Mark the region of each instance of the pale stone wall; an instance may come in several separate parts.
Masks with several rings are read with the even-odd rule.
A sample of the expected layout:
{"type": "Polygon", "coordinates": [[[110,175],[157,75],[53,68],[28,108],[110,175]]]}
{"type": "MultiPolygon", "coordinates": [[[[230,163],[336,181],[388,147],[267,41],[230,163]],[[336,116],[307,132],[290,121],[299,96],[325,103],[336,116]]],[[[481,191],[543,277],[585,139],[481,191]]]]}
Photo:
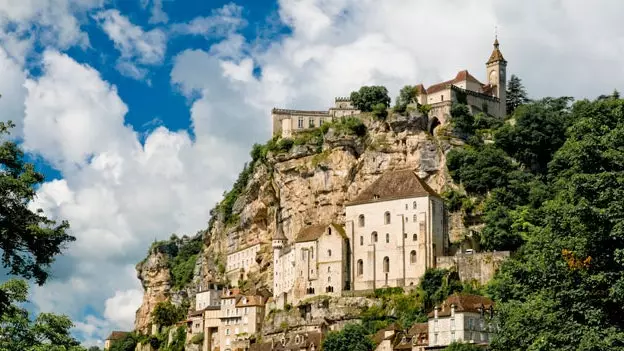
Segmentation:
{"type": "MultiPolygon", "coordinates": [[[[219,345],[220,349],[226,351],[234,349],[234,345],[241,342],[245,343],[250,336],[260,331],[262,326],[262,322],[264,318],[264,306],[253,306],[237,307],[235,306],[237,299],[228,299],[233,302],[222,305],[222,309],[221,324],[219,328],[219,345]],[[225,315],[222,313],[226,311],[225,315]]],[[[247,297],[241,297],[242,300],[247,297]]],[[[227,301],[225,299],[221,301],[227,301]]]]}
{"type": "Polygon", "coordinates": [[[494,336],[493,329],[490,328],[489,322],[478,313],[468,312],[457,312],[450,316],[429,318],[428,322],[429,332],[429,346],[446,346],[454,341],[463,342],[488,343],[494,336]]]}
{"type": "Polygon", "coordinates": [[[256,259],[256,255],[260,249],[260,244],[257,244],[228,254],[226,264],[226,273],[231,282],[232,286],[238,286],[238,281],[241,277],[241,272],[243,279],[252,266],[257,266],[256,259]]]}
{"type": "Polygon", "coordinates": [[[436,263],[437,268],[452,269],[457,271],[461,280],[465,282],[477,281],[481,284],[486,284],[494,275],[504,260],[509,257],[510,251],[498,251],[500,252],[466,253],[459,253],[453,256],[438,257],[436,263]]]}
{"type": "Polygon", "coordinates": [[[467,105],[476,107],[479,110],[485,113],[489,114],[493,116],[502,118],[505,115],[501,115],[500,107],[501,103],[499,101],[490,99],[488,98],[475,96],[471,95],[467,95],[467,105]]]}
{"type": "Polygon", "coordinates": [[[194,316],[189,319],[191,324],[191,328],[187,330],[193,335],[198,334],[203,332],[204,327],[203,322],[203,317],[204,316],[200,315],[198,316],[194,316]]]}
{"type": "MultiPolygon", "coordinates": [[[[450,121],[450,115],[452,104],[452,100],[447,100],[449,101],[439,102],[431,105],[431,109],[428,115],[430,123],[435,118],[439,119],[440,124],[445,125],[450,121]]],[[[451,91],[449,88],[448,93],[449,91],[449,95],[451,91]]]]}
{"type": "Polygon", "coordinates": [[[416,285],[426,269],[435,265],[435,257],[443,255],[445,247],[444,228],[444,213],[441,200],[429,196],[364,204],[346,207],[346,216],[348,227],[353,255],[351,267],[355,290],[364,290],[380,288],[386,286],[390,287],[416,285]],[[390,214],[390,224],[385,223],[385,212],[390,214]],[[364,225],[360,226],[359,215],[364,215],[364,225]],[[389,267],[384,267],[384,262],[389,263],[389,267]],[[413,251],[416,257],[412,260],[413,251]],[[378,236],[376,241],[374,232],[378,236]]]}
{"type": "Polygon", "coordinates": [[[331,234],[327,232],[318,239],[318,248],[317,263],[319,272],[317,277],[319,277],[316,289],[316,295],[340,296],[347,280],[347,274],[346,272],[347,266],[346,262],[347,258],[347,247],[348,243],[345,240],[334,228],[330,227],[333,231],[331,234]],[[332,291],[328,291],[328,287],[333,287],[332,291]]]}
{"type": "Polygon", "coordinates": [[[208,289],[210,290],[201,291],[195,294],[195,301],[196,303],[195,310],[198,311],[210,306],[220,306],[220,294],[219,290],[215,289],[208,289]]]}
{"type": "Polygon", "coordinates": [[[295,282],[296,271],[295,262],[295,258],[296,249],[293,248],[288,250],[280,249],[274,249],[274,256],[273,294],[277,299],[276,303],[280,306],[283,306],[288,301],[282,301],[283,294],[292,294],[293,286],[295,282]],[[282,252],[287,251],[286,254],[282,252]]]}
{"type": "Polygon", "coordinates": [[[431,94],[427,94],[427,104],[431,105],[433,104],[451,100],[451,92],[450,88],[448,88],[431,94]]]}

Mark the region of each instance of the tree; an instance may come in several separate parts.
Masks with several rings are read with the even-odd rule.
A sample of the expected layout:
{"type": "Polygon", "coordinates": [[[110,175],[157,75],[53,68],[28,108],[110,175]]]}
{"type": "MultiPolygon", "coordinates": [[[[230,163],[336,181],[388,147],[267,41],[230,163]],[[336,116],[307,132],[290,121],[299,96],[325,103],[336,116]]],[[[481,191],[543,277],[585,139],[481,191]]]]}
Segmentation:
{"type": "Polygon", "coordinates": [[[521,79],[516,76],[517,75],[512,74],[507,88],[506,95],[506,104],[507,114],[511,114],[520,106],[530,101],[529,100],[525,88],[522,84],[521,79]]]}
{"type": "Polygon", "coordinates": [[[98,347],[96,346],[92,346],[88,348],[87,351],[100,351],[102,350],[98,347]]]}
{"type": "Polygon", "coordinates": [[[483,350],[482,348],[473,344],[458,342],[452,342],[449,346],[444,349],[446,351],[479,351],[483,350]]]}
{"type": "Polygon", "coordinates": [[[515,124],[506,124],[495,132],[494,137],[496,145],[505,151],[512,157],[522,163],[535,174],[545,174],[547,170],[547,165],[555,153],[564,142],[566,138],[565,132],[570,123],[569,110],[570,97],[563,97],[559,98],[547,98],[526,104],[518,108],[514,115],[515,124]]]}
{"type": "Polygon", "coordinates": [[[396,99],[395,105],[393,110],[398,113],[403,113],[406,111],[408,104],[412,103],[416,95],[415,86],[407,85],[400,90],[399,95],[396,99]]]}
{"type": "Polygon", "coordinates": [[[381,120],[385,120],[388,114],[387,110],[387,106],[381,103],[379,103],[373,106],[372,114],[378,119],[381,120]]]}
{"type": "Polygon", "coordinates": [[[467,191],[483,195],[490,190],[504,186],[508,183],[508,179],[509,173],[515,169],[509,157],[501,150],[492,145],[488,144],[477,147],[460,148],[452,149],[447,156],[447,166],[452,177],[457,182],[461,182],[467,191]]]}
{"type": "Polygon", "coordinates": [[[139,340],[138,336],[134,333],[128,333],[122,338],[113,342],[111,346],[108,351],[134,351],[139,340]]]}
{"type": "Polygon", "coordinates": [[[167,301],[161,302],[157,304],[152,312],[152,321],[161,327],[166,326],[172,325],[181,320],[184,316],[185,311],[181,308],[174,305],[168,300],[167,301]]]}
{"type": "MultiPolygon", "coordinates": [[[[36,187],[40,185],[44,179],[43,175],[35,171],[34,166],[24,161],[24,152],[13,142],[5,139],[14,124],[0,122],[0,249],[2,253],[2,262],[4,267],[9,269],[9,274],[22,276],[27,279],[33,278],[37,284],[41,285],[47,280],[49,267],[56,255],[61,254],[66,244],[76,239],[67,233],[69,225],[65,220],[59,224],[43,215],[42,211],[33,212],[28,207],[36,194],[36,187]]],[[[8,297],[0,294],[0,316],[9,303],[8,297]]]]}
{"type": "Polygon", "coordinates": [[[34,321],[30,320],[28,311],[20,305],[27,301],[28,286],[25,280],[10,280],[0,285],[0,290],[9,301],[0,319],[0,350],[7,351],[85,351],[71,335],[70,330],[73,324],[69,318],[49,313],[43,313],[36,317],[34,321]]]}
{"type": "Polygon", "coordinates": [[[497,302],[499,331],[491,346],[491,350],[583,350],[624,350],[624,215],[624,148],[622,142],[624,135],[624,100],[611,98],[593,101],[579,101],[573,105],[570,118],[572,122],[563,145],[555,153],[548,167],[548,189],[553,195],[539,207],[540,215],[527,221],[526,242],[513,256],[502,265],[488,289],[497,302]]]}
{"type": "Polygon", "coordinates": [[[325,351],[371,351],[374,349],[374,345],[371,339],[367,336],[366,331],[360,324],[347,324],[343,330],[339,331],[330,332],[322,343],[322,349],[325,351]]]}
{"type": "Polygon", "coordinates": [[[355,107],[363,112],[372,112],[375,105],[383,104],[386,109],[390,104],[390,98],[387,89],[383,86],[363,86],[357,91],[352,92],[350,98],[351,101],[355,107]]]}
{"type": "Polygon", "coordinates": [[[437,269],[431,268],[426,270],[420,282],[419,287],[423,294],[423,305],[427,311],[428,310],[432,309],[435,305],[440,303],[453,293],[462,291],[462,285],[456,273],[443,269],[437,269]]]}

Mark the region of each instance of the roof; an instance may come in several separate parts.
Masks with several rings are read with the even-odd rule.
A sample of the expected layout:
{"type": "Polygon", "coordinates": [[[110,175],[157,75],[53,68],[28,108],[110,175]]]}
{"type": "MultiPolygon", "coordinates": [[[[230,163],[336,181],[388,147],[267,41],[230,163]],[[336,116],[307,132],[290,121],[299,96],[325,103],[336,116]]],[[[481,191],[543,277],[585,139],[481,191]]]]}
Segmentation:
{"type": "Polygon", "coordinates": [[[440,197],[429,185],[416,175],[415,171],[410,169],[396,170],[388,171],[383,174],[346,206],[377,202],[407,198],[422,197],[429,196],[440,197]]]}
{"type": "Polygon", "coordinates": [[[320,111],[304,110],[282,109],[277,108],[273,108],[272,111],[273,114],[292,115],[320,115],[327,116],[330,114],[326,111],[320,111]]]}
{"type": "Polygon", "coordinates": [[[112,331],[110,335],[108,336],[106,340],[109,340],[114,341],[119,340],[123,338],[127,335],[129,334],[129,332],[119,331],[112,331]]]}
{"type": "Polygon", "coordinates": [[[244,296],[240,298],[237,302],[235,306],[238,307],[247,307],[260,306],[264,306],[264,298],[261,296],[255,295],[253,296],[244,296]],[[247,302],[243,302],[243,299],[247,300],[245,301],[247,302]]]}
{"type": "MultiPolygon", "coordinates": [[[[447,298],[439,307],[438,316],[439,317],[451,316],[451,305],[455,305],[455,312],[467,312],[480,313],[480,309],[483,308],[487,309],[494,305],[494,302],[489,298],[477,295],[461,294],[455,294],[447,298]]],[[[430,318],[435,316],[435,311],[431,311],[428,315],[430,318]]]]}
{"type": "Polygon", "coordinates": [[[401,330],[397,324],[396,323],[392,323],[392,324],[378,331],[372,336],[372,341],[376,344],[374,345],[378,345],[384,340],[394,339],[397,333],[401,330]],[[390,336],[386,337],[385,333],[389,331],[393,331],[394,333],[390,336]]]}
{"type": "Polygon", "coordinates": [[[310,348],[313,344],[318,351],[320,348],[322,336],[320,332],[305,332],[303,333],[298,333],[288,341],[285,346],[285,350],[299,350],[303,348],[306,349],[310,348]]]}
{"type": "Polygon", "coordinates": [[[250,345],[249,351],[271,351],[273,350],[272,343],[270,342],[266,342],[262,343],[255,343],[250,345]]]}
{"type": "Polygon", "coordinates": [[[499,49],[499,43],[497,39],[498,38],[496,38],[493,45],[494,47],[489,59],[485,64],[489,64],[495,62],[506,62],[500,50],[499,49]]]}
{"type": "Polygon", "coordinates": [[[234,298],[240,295],[240,289],[236,288],[231,288],[233,289],[225,289],[222,294],[221,299],[225,299],[234,298]]]}
{"type": "Polygon", "coordinates": [[[464,81],[471,81],[478,84],[482,86],[483,84],[466,70],[463,70],[458,72],[455,78],[439,83],[433,85],[426,89],[424,87],[422,84],[417,85],[416,88],[418,94],[422,94],[423,92],[426,94],[431,94],[448,88],[448,86],[464,81]]]}
{"type": "Polygon", "coordinates": [[[346,239],[347,237],[343,227],[339,225],[334,223],[328,224],[317,224],[305,227],[299,233],[296,238],[295,242],[303,242],[314,241],[321,237],[326,230],[329,226],[333,227],[337,231],[339,235],[346,239]]]}

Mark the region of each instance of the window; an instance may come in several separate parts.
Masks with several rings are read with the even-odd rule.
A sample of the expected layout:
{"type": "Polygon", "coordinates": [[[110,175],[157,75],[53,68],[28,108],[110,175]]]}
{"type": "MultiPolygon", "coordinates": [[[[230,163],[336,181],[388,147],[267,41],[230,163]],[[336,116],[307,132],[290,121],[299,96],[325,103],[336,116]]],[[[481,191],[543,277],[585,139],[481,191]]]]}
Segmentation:
{"type": "Polygon", "coordinates": [[[413,222],[416,223],[417,221],[417,216],[415,213],[413,216],[413,222]]]}
{"type": "Polygon", "coordinates": [[[331,281],[331,277],[328,277],[328,283],[332,282],[331,281]]]}
{"type": "Polygon", "coordinates": [[[415,200],[413,203],[413,208],[414,210],[417,209],[417,203],[415,200]]]}
{"type": "Polygon", "coordinates": [[[371,243],[377,242],[378,240],[378,236],[377,232],[373,232],[371,235],[371,243]]]}
{"type": "Polygon", "coordinates": [[[391,222],[390,212],[385,212],[384,217],[384,223],[386,224],[390,224],[391,222]]]}
{"type": "Polygon", "coordinates": [[[332,252],[330,251],[332,250],[328,250],[328,257],[331,257],[332,252]]]}
{"type": "Polygon", "coordinates": [[[298,127],[299,129],[303,128],[303,117],[299,117],[298,120],[298,127]]]}
{"type": "Polygon", "coordinates": [[[389,261],[389,257],[384,257],[383,262],[383,272],[385,273],[389,273],[389,268],[390,263],[389,261]]]}
{"type": "Polygon", "coordinates": [[[229,327],[227,330],[226,328],[226,335],[229,335],[230,333],[229,327]]]}
{"type": "Polygon", "coordinates": [[[331,227],[329,227],[328,230],[328,235],[331,235],[332,233],[331,227]]]}
{"type": "Polygon", "coordinates": [[[415,249],[414,251],[413,249],[410,253],[410,263],[415,264],[417,260],[417,257],[415,249]]]}
{"type": "Polygon", "coordinates": [[[417,234],[413,234],[413,241],[416,242],[417,240],[417,234]]]}
{"type": "Polygon", "coordinates": [[[315,126],[314,120],[311,118],[309,120],[309,126],[310,128],[314,128],[315,126]]]}
{"type": "Polygon", "coordinates": [[[304,260],[305,260],[305,251],[303,248],[301,251],[301,259],[304,260]]]}
{"type": "Polygon", "coordinates": [[[441,101],[444,101],[444,97],[445,96],[441,95],[441,101]]]}
{"type": "Polygon", "coordinates": [[[362,215],[359,215],[358,219],[358,223],[360,227],[364,227],[365,225],[365,219],[364,215],[360,214],[362,215]]]}
{"type": "Polygon", "coordinates": [[[407,233],[404,233],[404,239],[407,239],[407,233]]]}
{"type": "Polygon", "coordinates": [[[330,272],[331,274],[331,266],[329,266],[327,270],[329,274],[330,272]]]}
{"type": "Polygon", "coordinates": [[[314,259],[314,248],[310,248],[311,252],[311,258],[314,259]]]}
{"type": "Polygon", "coordinates": [[[405,209],[408,210],[408,204],[405,204],[405,209]]]}
{"type": "Polygon", "coordinates": [[[361,259],[357,261],[357,275],[359,276],[363,275],[363,262],[361,259]]]}
{"type": "Polygon", "coordinates": [[[324,122],[325,121],[321,118],[319,121],[319,126],[322,126],[324,122]]]}
{"type": "Polygon", "coordinates": [[[363,246],[364,241],[363,236],[360,236],[360,246],[363,246]]]}
{"type": "Polygon", "coordinates": [[[390,241],[390,237],[389,233],[386,233],[386,243],[389,243],[390,241]]]}

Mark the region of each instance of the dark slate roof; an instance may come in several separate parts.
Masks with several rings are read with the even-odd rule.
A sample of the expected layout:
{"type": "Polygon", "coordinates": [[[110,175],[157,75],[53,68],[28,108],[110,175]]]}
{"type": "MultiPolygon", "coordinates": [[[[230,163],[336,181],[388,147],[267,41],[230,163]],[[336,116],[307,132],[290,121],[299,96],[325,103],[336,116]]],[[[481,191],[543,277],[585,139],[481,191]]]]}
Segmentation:
{"type": "Polygon", "coordinates": [[[407,198],[430,196],[440,197],[429,185],[416,175],[415,171],[410,169],[400,170],[388,171],[383,174],[367,188],[362,192],[352,201],[346,205],[357,205],[366,203],[377,202],[407,198]]]}
{"type": "Polygon", "coordinates": [[[347,237],[343,227],[337,224],[332,223],[330,224],[317,224],[305,227],[299,233],[296,238],[295,242],[303,242],[314,241],[321,237],[328,227],[330,226],[336,230],[342,237],[346,239],[347,237]]]}

